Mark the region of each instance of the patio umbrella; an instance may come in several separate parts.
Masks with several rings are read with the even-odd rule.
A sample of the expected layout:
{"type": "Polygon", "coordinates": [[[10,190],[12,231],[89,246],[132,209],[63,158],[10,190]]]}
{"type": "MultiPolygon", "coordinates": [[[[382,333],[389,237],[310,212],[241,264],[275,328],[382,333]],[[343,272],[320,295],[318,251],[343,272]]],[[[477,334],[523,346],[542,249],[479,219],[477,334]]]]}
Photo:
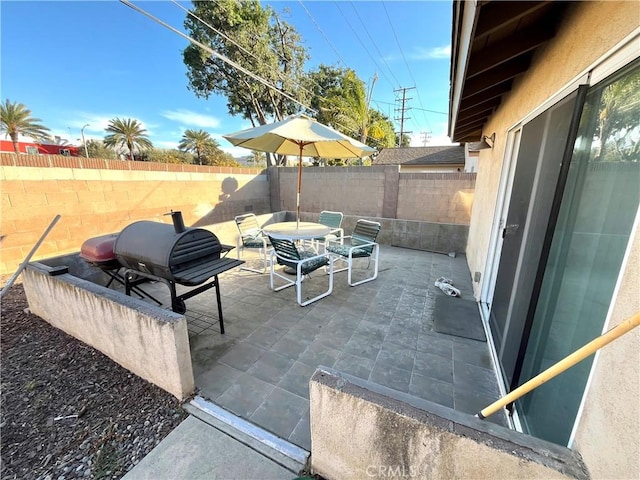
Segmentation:
{"type": "Polygon", "coordinates": [[[299,156],[296,206],[297,210],[297,223],[299,222],[300,210],[300,199],[302,172],[302,157],[349,158],[361,158],[371,155],[376,150],[302,114],[296,114],[288,117],[281,121],[244,130],[222,136],[235,146],[239,146],[254,150],[279,154],[299,156]]]}

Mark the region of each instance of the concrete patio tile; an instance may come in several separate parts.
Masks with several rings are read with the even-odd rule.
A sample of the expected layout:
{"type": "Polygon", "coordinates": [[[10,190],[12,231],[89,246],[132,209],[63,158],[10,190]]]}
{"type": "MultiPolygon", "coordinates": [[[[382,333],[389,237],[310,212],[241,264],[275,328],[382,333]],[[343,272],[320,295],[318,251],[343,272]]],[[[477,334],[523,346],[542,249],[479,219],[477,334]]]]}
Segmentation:
{"type": "Polygon", "coordinates": [[[370,374],[374,367],[375,361],[370,359],[360,357],[343,352],[335,363],[334,367],[336,370],[344,372],[363,379],[368,380],[370,374]]]}
{"type": "Polygon", "coordinates": [[[490,396],[497,396],[499,393],[497,387],[497,380],[493,371],[473,365],[461,362],[454,362],[453,371],[454,385],[456,389],[469,391],[473,391],[490,396]]]}
{"type": "Polygon", "coordinates": [[[376,363],[369,377],[369,381],[403,392],[409,392],[409,388],[411,379],[411,371],[377,363],[376,363]]]}
{"type": "Polygon", "coordinates": [[[276,387],[262,404],[256,410],[250,418],[251,420],[282,438],[286,439],[290,436],[302,417],[309,408],[309,401],[306,399],[278,387],[276,387]]]}
{"type": "Polygon", "coordinates": [[[382,324],[367,320],[362,320],[358,325],[356,330],[353,335],[357,337],[372,341],[383,342],[390,328],[390,324],[382,324]]]}
{"type": "Polygon", "coordinates": [[[296,361],[278,384],[279,387],[306,399],[309,399],[309,381],[315,370],[315,368],[304,364],[299,361],[296,361]]]}
{"type": "Polygon", "coordinates": [[[455,362],[460,362],[473,365],[490,370],[493,370],[493,365],[488,345],[483,342],[477,342],[483,345],[473,346],[469,345],[464,347],[460,346],[456,346],[453,350],[453,357],[455,362]]]}
{"type": "Polygon", "coordinates": [[[348,342],[352,335],[330,330],[328,325],[323,332],[316,337],[315,341],[330,348],[334,348],[342,350],[348,342]]]}
{"type": "Polygon", "coordinates": [[[311,410],[307,409],[306,413],[301,417],[293,431],[289,437],[289,441],[303,448],[308,451],[311,451],[310,419],[310,411],[311,410]]]}
{"type": "Polygon", "coordinates": [[[376,360],[383,343],[383,341],[363,334],[355,333],[343,349],[344,352],[360,357],[368,358],[374,361],[376,360]]]}
{"type": "MultiPolygon", "coordinates": [[[[454,409],[460,411],[471,414],[475,414],[496,401],[500,397],[496,396],[487,395],[481,392],[472,392],[466,390],[461,392],[454,387],[454,409]]],[[[494,417],[497,418],[497,412],[494,417]]]]}
{"type": "Polygon", "coordinates": [[[221,395],[216,399],[215,403],[240,416],[245,418],[249,418],[271,393],[275,387],[268,383],[254,377],[245,373],[238,377],[230,387],[221,395]]]}
{"type": "Polygon", "coordinates": [[[240,370],[245,371],[259,359],[267,351],[265,350],[244,342],[238,342],[232,350],[228,351],[225,355],[220,358],[220,362],[240,370]]]}
{"type": "MultiPolygon", "coordinates": [[[[489,360],[487,343],[439,333],[433,330],[435,299],[443,293],[432,283],[440,276],[451,278],[456,286],[471,296],[472,285],[465,257],[461,255],[450,259],[447,255],[383,246],[380,276],[374,281],[353,288],[346,286],[346,273],[337,274],[333,294],[304,308],[295,303],[293,288],[284,295],[270,291],[268,275],[231,272],[221,281],[226,334],[217,333],[217,305],[212,295],[196,296],[188,306],[195,314],[206,317],[200,331],[188,332],[196,383],[201,392],[220,406],[240,415],[306,449],[310,449],[310,433],[308,403],[308,381],[319,364],[432,401],[473,414],[494,400],[492,392],[497,392],[497,381],[489,360]],[[293,398],[293,409],[287,413],[286,398],[293,398]],[[273,408],[281,410],[274,415],[269,411],[273,408]]],[[[488,420],[496,423],[506,422],[506,416],[496,414],[488,420]]],[[[323,280],[320,276],[314,276],[313,282],[323,280]]]]}
{"type": "Polygon", "coordinates": [[[274,316],[273,316],[262,325],[271,328],[275,330],[280,330],[286,332],[299,323],[302,317],[295,316],[288,313],[284,314],[281,312],[274,316]]]}
{"type": "Polygon", "coordinates": [[[453,341],[449,338],[441,338],[430,335],[420,334],[418,336],[416,348],[419,352],[431,353],[449,359],[453,359],[453,341]]]}
{"type": "Polygon", "coordinates": [[[280,354],[294,360],[296,360],[306,349],[311,342],[301,340],[294,335],[290,334],[286,334],[268,350],[272,352],[280,354]]]}
{"type": "Polygon", "coordinates": [[[295,360],[274,352],[272,351],[267,351],[264,355],[247,370],[247,373],[257,378],[276,386],[282,378],[289,370],[295,361],[295,360]]]}
{"type": "Polygon", "coordinates": [[[416,350],[417,341],[418,337],[415,332],[399,326],[392,324],[384,340],[386,344],[388,342],[407,348],[411,350],[416,350]]]}
{"type": "Polygon", "coordinates": [[[454,389],[451,383],[441,381],[430,377],[419,375],[414,372],[411,378],[409,393],[420,398],[453,408],[454,408],[454,389]]]}
{"type": "Polygon", "coordinates": [[[288,332],[289,335],[292,335],[299,339],[303,341],[312,342],[319,335],[323,332],[324,328],[320,325],[314,325],[309,323],[302,320],[296,325],[291,328],[288,332]]]}
{"type": "Polygon", "coordinates": [[[410,371],[413,369],[416,352],[415,350],[410,350],[403,346],[387,342],[386,339],[381,348],[378,356],[376,360],[376,363],[410,371]]]}
{"type": "Polygon", "coordinates": [[[454,380],[453,363],[452,359],[429,353],[417,352],[416,354],[413,373],[428,377],[452,384],[454,380]]]}
{"type": "Polygon", "coordinates": [[[414,314],[411,316],[402,316],[402,314],[397,312],[396,313],[392,322],[390,326],[392,328],[398,328],[406,330],[410,330],[414,331],[419,328],[423,321],[423,307],[419,307],[420,314],[414,314]]]}
{"type": "Polygon", "coordinates": [[[312,342],[307,348],[298,358],[299,361],[311,367],[316,368],[320,365],[331,367],[334,365],[341,352],[340,351],[317,342],[312,342]]]}
{"type": "Polygon", "coordinates": [[[272,328],[264,326],[262,326],[257,329],[253,331],[250,335],[246,337],[245,341],[251,344],[264,349],[268,349],[276,343],[286,332],[280,330],[276,330],[272,328]]]}
{"type": "Polygon", "coordinates": [[[201,395],[213,401],[227,390],[243,372],[234,368],[218,362],[203,373],[195,378],[195,382],[199,389],[201,395]]]}

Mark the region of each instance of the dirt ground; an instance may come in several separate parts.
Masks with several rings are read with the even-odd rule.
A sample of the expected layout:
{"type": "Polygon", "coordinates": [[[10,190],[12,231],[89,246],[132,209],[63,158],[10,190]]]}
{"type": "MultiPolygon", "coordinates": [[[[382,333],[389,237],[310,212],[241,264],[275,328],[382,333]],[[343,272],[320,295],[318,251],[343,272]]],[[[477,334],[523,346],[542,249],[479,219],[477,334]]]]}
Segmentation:
{"type": "Polygon", "coordinates": [[[0,391],[1,479],[46,479],[57,480],[78,478],[119,479],[148,453],[187,416],[175,397],[129,372],[101,353],[50,325],[38,317],[24,311],[28,307],[22,284],[14,284],[3,298],[0,307],[0,391]]]}

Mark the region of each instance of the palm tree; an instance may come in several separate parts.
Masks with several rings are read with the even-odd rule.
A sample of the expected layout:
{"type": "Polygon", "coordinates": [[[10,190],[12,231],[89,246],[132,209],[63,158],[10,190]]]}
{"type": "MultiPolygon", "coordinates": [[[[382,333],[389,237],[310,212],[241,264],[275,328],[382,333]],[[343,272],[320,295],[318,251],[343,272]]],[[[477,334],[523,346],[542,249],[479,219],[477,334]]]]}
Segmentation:
{"type": "Polygon", "coordinates": [[[36,141],[45,141],[50,139],[49,129],[39,123],[42,119],[31,117],[31,111],[23,104],[9,101],[7,98],[4,103],[0,105],[0,132],[4,132],[13,142],[15,153],[19,154],[18,136],[21,135],[29,137],[36,141]]]}
{"type": "Polygon", "coordinates": [[[136,146],[139,151],[146,150],[153,148],[153,143],[146,137],[146,129],[143,128],[140,122],[134,119],[124,119],[116,118],[109,121],[106,131],[111,133],[104,138],[104,144],[108,147],[120,147],[127,146],[132,161],[134,158],[134,149],[136,146]]]}
{"type": "Polygon", "coordinates": [[[341,95],[327,98],[324,103],[325,115],[330,118],[335,128],[349,135],[356,135],[362,143],[367,143],[368,136],[377,140],[386,137],[382,120],[375,115],[369,106],[372,90],[367,94],[365,85],[357,76],[354,71],[349,69],[341,80],[341,95]]]}
{"type": "Polygon", "coordinates": [[[199,164],[202,165],[202,156],[205,150],[212,149],[219,146],[209,133],[203,130],[195,130],[188,129],[184,133],[182,138],[178,146],[179,150],[187,152],[195,153],[197,159],[199,164]]]}

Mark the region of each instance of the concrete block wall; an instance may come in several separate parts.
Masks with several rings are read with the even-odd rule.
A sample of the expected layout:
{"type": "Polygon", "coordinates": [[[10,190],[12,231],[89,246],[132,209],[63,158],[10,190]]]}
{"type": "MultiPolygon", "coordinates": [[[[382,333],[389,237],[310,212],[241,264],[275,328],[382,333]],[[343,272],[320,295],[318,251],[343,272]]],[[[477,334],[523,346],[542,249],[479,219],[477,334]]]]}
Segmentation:
{"type": "Polygon", "coordinates": [[[0,154],[0,195],[1,199],[0,236],[0,275],[12,273],[24,259],[57,214],[62,214],[61,219],[38,249],[32,260],[36,260],[79,250],[85,240],[99,235],[118,232],[131,223],[140,220],[151,220],[171,223],[170,217],[163,215],[171,210],[181,210],[186,225],[202,227],[232,219],[235,215],[249,210],[261,215],[270,211],[268,176],[264,170],[218,167],[76,158],[61,156],[0,154]]]}
{"type": "Polygon", "coordinates": [[[573,479],[588,480],[588,471],[579,454],[566,448],[510,430],[487,421],[482,421],[470,415],[326,368],[320,366],[310,381],[311,471],[329,480],[408,478],[436,480],[463,479],[573,479]]]}
{"type": "MultiPolygon", "coordinates": [[[[476,174],[459,172],[443,173],[401,173],[398,166],[376,166],[372,167],[303,167],[300,202],[301,212],[319,212],[323,210],[341,211],[346,215],[366,217],[391,218],[436,223],[469,225],[474,194],[476,174]]],[[[298,168],[294,167],[277,168],[272,166],[269,170],[272,185],[279,185],[278,196],[272,204],[272,211],[296,210],[296,200],[298,168]]]]}
{"type": "Polygon", "coordinates": [[[399,178],[397,218],[408,220],[417,220],[448,224],[462,224],[469,225],[475,188],[475,173],[459,173],[401,173],[399,178]]]}

